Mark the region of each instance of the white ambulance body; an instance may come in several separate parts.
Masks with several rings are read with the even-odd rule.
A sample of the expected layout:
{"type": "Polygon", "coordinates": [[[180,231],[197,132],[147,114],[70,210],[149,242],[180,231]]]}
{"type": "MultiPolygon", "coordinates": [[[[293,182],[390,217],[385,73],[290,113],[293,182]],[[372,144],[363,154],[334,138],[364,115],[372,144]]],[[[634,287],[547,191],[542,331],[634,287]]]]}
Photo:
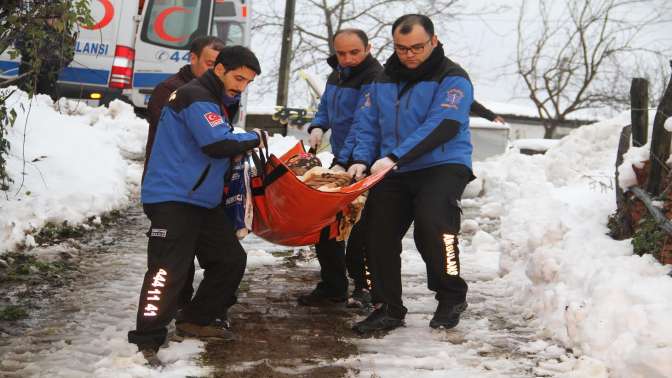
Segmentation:
{"type": "MultiPolygon", "coordinates": [[[[129,86],[131,78],[136,30],[137,22],[135,20],[139,10],[139,0],[91,0],[91,14],[95,22],[90,28],[78,27],[74,58],[70,65],[62,70],[59,75],[59,93],[65,97],[101,100],[106,102],[121,95],[124,88],[129,86]]],[[[0,77],[8,78],[18,76],[19,59],[12,60],[6,50],[0,57],[0,77]]]]}
{"type": "MultiPolygon", "coordinates": [[[[210,35],[222,38],[227,45],[250,45],[250,9],[249,0],[91,0],[91,12],[95,24],[89,28],[79,27],[73,62],[60,72],[58,85],[62,96],[106,103],[115,98],[121,98],[140,108],[145,108],[155,86],[175,73],[190,60],[189,45],[197,36],[210,35]]],[[[12,60],[6,51],[0,57],[0,78],[10,78],[18,75],[18,59],[12,60]]],[[[239,121],[244,121],[244,111],[240,112],[239,121]]]]}

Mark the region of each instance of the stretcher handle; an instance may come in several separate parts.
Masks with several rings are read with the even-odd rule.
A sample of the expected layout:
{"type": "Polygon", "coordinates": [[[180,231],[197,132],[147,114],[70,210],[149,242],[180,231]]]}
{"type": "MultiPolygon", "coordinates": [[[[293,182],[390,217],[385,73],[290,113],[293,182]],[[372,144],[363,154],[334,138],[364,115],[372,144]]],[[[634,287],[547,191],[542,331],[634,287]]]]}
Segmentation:
{"type": "Polygon", "coordinates": [[[257,171],[257,175],[263,178],[266,174],[265,169],[266,164],[270,159],[268,148],[268,140],[266,136],[266,133],[260,130],[259,134],[262,142],[258,147],[250,151],[250,154],[255,165],[257,171]],[[257,149],[260,151],[257,154],[257,149]]]}

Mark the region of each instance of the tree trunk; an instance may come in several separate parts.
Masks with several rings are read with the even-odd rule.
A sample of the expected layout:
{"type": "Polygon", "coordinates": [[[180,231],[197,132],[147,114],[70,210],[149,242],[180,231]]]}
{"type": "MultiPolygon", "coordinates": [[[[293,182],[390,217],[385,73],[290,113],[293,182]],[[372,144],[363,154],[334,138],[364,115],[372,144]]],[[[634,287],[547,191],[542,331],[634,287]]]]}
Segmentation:
{"type": "Polygon", "coordinates": [[[556,123],[552,121],[548,121],[548,123],[544,123],[544,139],[552,139],[555,133],[556,127],[557,129],[557,125],[556,123]]]}

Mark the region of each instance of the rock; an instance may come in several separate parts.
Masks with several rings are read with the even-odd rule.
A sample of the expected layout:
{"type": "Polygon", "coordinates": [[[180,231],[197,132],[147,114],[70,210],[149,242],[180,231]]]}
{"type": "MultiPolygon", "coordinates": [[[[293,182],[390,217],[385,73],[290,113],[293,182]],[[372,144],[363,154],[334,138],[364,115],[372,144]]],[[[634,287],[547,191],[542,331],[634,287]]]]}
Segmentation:
{"type": "Polygon", "coordinates": [[[0,259],[0,271],[3,270],[5,270],[9,268],[9,264],[5,261],[6,260],[0,259]]]}
{"type": "Polygon", "coordinates": [[[39,269],[36,266],[30,265],[28,269],[30,274],[35,274],[39,273],[39,269]]]}

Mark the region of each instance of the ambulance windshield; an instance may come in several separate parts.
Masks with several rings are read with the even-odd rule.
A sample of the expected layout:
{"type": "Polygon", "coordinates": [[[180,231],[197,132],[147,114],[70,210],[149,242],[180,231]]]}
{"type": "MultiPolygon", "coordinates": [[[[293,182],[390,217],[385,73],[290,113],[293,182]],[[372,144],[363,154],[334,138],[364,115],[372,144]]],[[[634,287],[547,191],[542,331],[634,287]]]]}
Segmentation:
{"type": "Polygon", "coordinates": [[[237,14],[237,10],[242,8],[239,1],[223,0],[210,1],[206,0],[150,0],[146,10],[141,39],[146,42],[166,47],[180,49],[187,49],[190,43],[195,37],[208,34],[221,38],[228,45],[244,45],[244,25],[239,21],[241,15],[237,14]],[[211,4],[215,5],[211,13],[211,4]],[[211,14],[212,22],[208,22],[211,14]]]}
{"type": "Polygon", "coordinates": [[[209,1],[195,0],[150,0],[145,15],[145,20],[142,32],[142,39],[152,44],[181,49],[187,48],[192,39],[198,35],[202,35],[206,34],[208,24],[209,6],[202,6],[204,2],[209,4],[209,1]]]}

